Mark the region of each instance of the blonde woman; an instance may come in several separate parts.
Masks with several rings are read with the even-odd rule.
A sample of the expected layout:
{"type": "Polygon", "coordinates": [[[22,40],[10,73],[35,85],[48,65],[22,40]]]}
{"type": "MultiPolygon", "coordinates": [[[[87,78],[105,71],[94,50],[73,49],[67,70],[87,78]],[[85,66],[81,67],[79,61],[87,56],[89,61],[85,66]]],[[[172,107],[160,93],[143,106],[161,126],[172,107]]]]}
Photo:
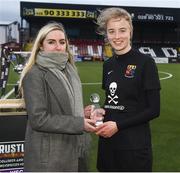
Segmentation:
{"type": "Polygon", "coordinates": [[[87,171],[85,159],[86,157],[89,141],[85,131],[93,132],[95,129],[93,120],[87,119],[84,116],[83,104],[81,87],[81,83],[74,64],[72,55],[69,50],[68,40],[64,29],[62,25],[55,22],[51,22],[40,29],[33,46],[31,55],[27,64],[22,73],[20,85],[25,101],[28,117],[25,139],[24,171],[31,172],[61,172],[66,171],[70,172],[83,171],[87,171]]]}
{"type": "Polygon", "coordinates": [[[102,86],[106,94],[104,106],[105,111],[104,122],[103,124],[98,126],[95,133],[101,137],[99,137],[98,153],[97,167],[99,171],[107,172],[147,172],[152,171],[152,155],[151,136],[149,124],[149,121],[159,116],[160,112],[160,85],[157,68],[153,58],[144,55],[132,48],[131,43],[133,32],[133,28],[131,16],[125,9],[119,8],[108,8],[101,11],[101,12],[97,19],[98,29],[99,34],[103,35],[107,39],[113,50],[114,54],[110,59],[104,62],[103,69],[103,75],[102,86]]]}

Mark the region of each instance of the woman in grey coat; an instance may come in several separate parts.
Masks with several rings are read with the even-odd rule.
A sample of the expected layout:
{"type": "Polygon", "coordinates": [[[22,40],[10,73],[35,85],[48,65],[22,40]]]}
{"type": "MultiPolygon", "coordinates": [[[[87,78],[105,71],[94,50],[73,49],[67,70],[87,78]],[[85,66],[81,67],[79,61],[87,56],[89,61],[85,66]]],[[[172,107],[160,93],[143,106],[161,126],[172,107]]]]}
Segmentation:
{"type": "Polygon", "coordinates": [[[86,155],[89,141],[86,131],[92,132],[95,131],[94,121],[84,117],[81,83],[74,64],[72,56],[69,50],[68,40],[64,29],[62,25],[53,21],[41,28],[35,40],[29,60],[21,75],[20,85],[24,98],[26,106],[28,117],[25,141],[24,171],[33,172],[61,172],[66,171],[71,172],[82,171],[86,171],[84,163],[84,159],[86,155]]]}

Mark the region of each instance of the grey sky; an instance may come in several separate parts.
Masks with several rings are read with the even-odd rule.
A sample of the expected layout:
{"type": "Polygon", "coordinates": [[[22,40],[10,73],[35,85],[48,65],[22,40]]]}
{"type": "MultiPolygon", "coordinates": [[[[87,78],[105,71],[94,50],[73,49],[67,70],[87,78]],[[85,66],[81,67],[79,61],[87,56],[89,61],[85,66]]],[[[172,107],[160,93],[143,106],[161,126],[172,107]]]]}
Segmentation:
{"type": "Polygon", "coordinates": [[[97,5],[95,4],[104,5],[112,5],[131,6],[135,6],[154,7],[159,7],[176,8],[180,8],[180,0],[84,0],[82,3],[82,0],[0,0],[0,24],[2,21],[11,22],[16,21],[16,20],[20,21],[20,1],[46,2],[51,3],[62,3],[81,4],[90,4],[97,5]]]}

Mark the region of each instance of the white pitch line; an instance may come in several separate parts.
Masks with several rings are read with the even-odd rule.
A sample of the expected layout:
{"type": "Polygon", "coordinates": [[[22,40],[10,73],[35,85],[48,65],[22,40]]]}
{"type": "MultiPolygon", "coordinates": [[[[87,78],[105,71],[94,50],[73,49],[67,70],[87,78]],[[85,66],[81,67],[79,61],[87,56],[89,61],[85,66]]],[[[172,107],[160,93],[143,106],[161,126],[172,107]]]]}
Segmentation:
{"type": "MultiPolygon", "coordinates": [[[[99,82],[95,82],[91,83],[82,83],[82,85],[101,85],[103,83],[99,82]]],[[[17,84],[9,83],[8,82],[7,86],[15,86],[17,84]]]]}
{"type": "MultiPolygon", "coordinates": [[[[165,77],[159,79],[162,80],[168,79],[173,77],[173,75],[169,73],[161,71],[158,72],[161,73],[168,75],[165,77]]],[[[6,99],[12,94],[13,94],[15,89],[13,88],[12,90],[5,95],[2,99],[6,99]]],[[[91,83],[82,83],[82,85],[100,85],[103,83],[99,82],[95,82],[91,83]]],[[[9,85],[16,85],[14,84],[6,84],[9,85]]]]}
{"type": "Polygon", "coordinates": [[[12,83],[8,83],[7,86],[15,86],[17,84],[12,83]]]}
{"type": "Polygon", "coordinates": [[[96,82],[92,83],[82,83],[82,85],[101,85],[103,83],[99,82],[96,82]]]}
{"type": "Polygon", "coordinates": [[[2,96],[2,99],[6,99],[12,94],[15,92],[15,88],[14,88],[8,92],[3,98],[2,96]]]}
{"type": "MultiPolygon", "coordinates": [[[[172,77],[173,77],[173,75],[169,73],[161,71],[158,72],[161,73],[168,75],[165,77],[159,79],[162,80],[168,79],[172,77]]],[[[97,82],[95,83],[82,83],[82,85],[101,85],[103,83],[97,82]]]]}
{"type": "Polygon", "coordinates": [[[158,72],[161,73],[168,75],[165,77],[159,79],[162,80],[168,79],[173,77],[173,75],[169,73],[161,71],[158,72]]]}

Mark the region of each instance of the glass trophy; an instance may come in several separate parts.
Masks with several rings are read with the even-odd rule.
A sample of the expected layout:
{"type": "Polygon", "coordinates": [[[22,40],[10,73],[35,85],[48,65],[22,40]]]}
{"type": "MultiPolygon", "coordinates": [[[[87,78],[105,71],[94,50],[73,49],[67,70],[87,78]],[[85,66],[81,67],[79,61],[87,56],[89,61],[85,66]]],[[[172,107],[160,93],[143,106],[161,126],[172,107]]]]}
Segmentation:
{"type": "MultiPolygon", "coordinates": [[[[92,111],[96,109],[100,108],[99,102],[100,100],[100,96],[96,93],[94,93],[90,95],[90,100],[92,104],[93,108],[92,107],[93,110],[92,111]]],[[[94,116],[95,117],[93,117],[96,121],[95,125],[97,126],[103,123],[103,116],[102,118],[103,115],[97,112],[94,116]]]]}

